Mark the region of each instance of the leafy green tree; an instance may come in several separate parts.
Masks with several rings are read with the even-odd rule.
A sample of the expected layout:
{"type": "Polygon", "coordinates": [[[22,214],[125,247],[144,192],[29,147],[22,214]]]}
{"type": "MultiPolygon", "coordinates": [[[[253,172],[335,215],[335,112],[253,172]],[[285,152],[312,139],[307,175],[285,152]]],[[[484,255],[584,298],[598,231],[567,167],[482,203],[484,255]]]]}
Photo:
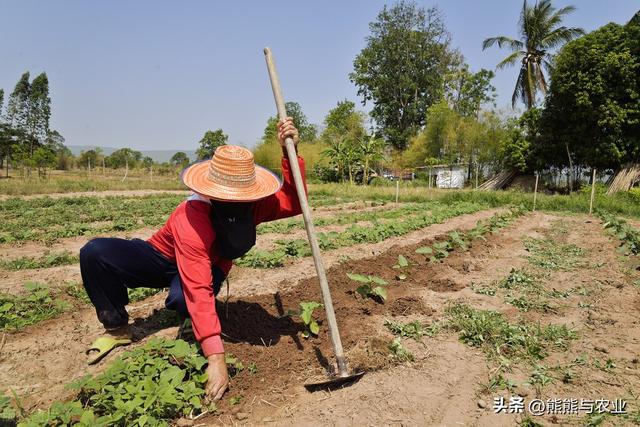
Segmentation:
{"type": "Polygon", "coordinates": [[[514,119],[509,122],[508,135],[504,147],[502,158],[502,164],[505,169],[514,169],[520,172],[525,172],[531,169],[531,153],[532,145],[536,136],[528,135],[527,128],[527,118],[524,116],[528,114],[532,117],[528,120],[536,120],[539,115],[539,110],[533,107],[519,119],[514,119]]]}
{"type": "Polygon", "coordinates": [[[444,100],[435,104],[429,108],[426,116],[427,124],[423,130],[411,140],[408,148],[403,154],[401,163],[405,166],[422,166],[426,158],[436,158],[442,162],[449,162],[456,159],[451,159],[451,149],[457,137],[457,130],[460,119],[459,114],[452,110],[444,100]]]}
{"type": "MultiPolygon", "coordinates": [[[[32,80],[31,89],[29,93],[29,115],[27,123],[28,133],[33,137],[31,141],[36,141],[40,145],[45,144],[50,130],[49,124],[51,115],[51,100],[49,94],[49,83],[46,73],[41,73],[32,80]]],[[[30,146],[30,152],[34,150],[34,146],[30,146]]]]}
{"type": "Polygon", "coordinates": [[[363,165],[363,184],[365,185],[369,184],[370,168],[373,167],[384,159],[384,146],[385,148],[384,140],[373,135],[370,136],[365,138],[364,137],[361,146],[361,158],[363,165]]]}
{"type": "Polygon", "coordinates": [[[349,181],[353,183],[356,169],[362,158],[362,145],[368,138],[366,130],[364,126],[365,115],[355,110],[355,103],[346,100],[338,102],[337,106],[329,111],[325,119],[325,128],[321,136],[321,140],[329,147],[323,153],[324,155],[337,170],[338,175],[342,180],[348,175],[349,181]]]}
{"type": "MultiPolygon", "coordinates": [[[[49,122],[51,114],[48,79],[45,73],[41,73],[30,83],[30,73],[25,71],[19,80],[10,96],[7,104],[6,117],[9,126],[15,130],[14,136],[18,137],[18,145],[13,147],[13,157],[22,161],[23,166],[30,168],[35,165],[33,157],[35,149],[46,144],[49,132],[49,122]]],[[[42,150],[37,159],[41,163],[44,156],[42,150]]]]}
{"type": "Polygon", "coordinates": [[[218,129],[215,131],[207,130],[199,143],[199,147],[196,152],[198,160],[203,160],[208,159],[212,157],[217,147],[227,144],[228,139],[228,135],[225,134],[222,129],[218,129]]]}
{"type": "Polygon", "coordinates": [[[101,148],[96,148],[83,151],[79,154],[77,159],[79,167],[87,169],[93,168],[97,167],[99,163],[101,163],[103,157],[101,148]]]}
{"type": "Polygon", "coordinates": [[[51,130],[47,137],[46,146],[51,149],[55,156],[55,168],[59,170],[69,170],[73,165],[75,159],[70,149],[64,145],[65,139],[57,130],[51,130]]]}
{"type": "Polygon", "coordinates": [[[185,152],[177,152],[170,158],[170,163],[175,166],[178,166],[182,168],[186,167],[189,163],[190,161],[188,157],[185,152]]]}
{"type": "Polygon", "coordinates": [[[427,115],[427,125],[416,137],[412,138],[409,148],[402,154],[401,165],[412,167],[439,164],[458,164],[463,163],[468,165],[468,176],[471,176],[473,164],[486,165],[496,168],[500,168],[504,150],[506,127],[504,121],[493,112],[483,112],[478,118],[464,116],[453,110],[446,101],[442,101],[429,108],[427,115]]]}
{"type": "Polygon", "coordinates": [[[138,151],[134,150],[130,148],[123,148],[113,152],[113,153],[105,158],[105,161],[108,166],[112,168],[117,168],[126,167],[131,168],[135,167],[138,162],[142,159],[142,153],[138,151]]]}
{"type": "Polygon", "coordinates": [[[586,165],[600,169],[615,169],[628,162],[640,162],[640,18],[631,20],[626,26],[610,23],[568,44],[558,53],[551,76],[551,83],[545,109],[540,120],[541,134],[536,149],[536,155],[543,164],[561,166],[586,165]]]}
{"type": "MultiPolygon", "coordinates": [[[[293,118],[293,121],[299,133],[300,141],[306,143],[313,143],[317,137],[317,129],[315,125],[309,123],[308,119],[302,110],[301,106],[296,102],[290,101],[285,103],[285,108],[288,116],[293,118]]],[[[278,118],[273,116],[268,119],[261,141],[263,143],[277,141],[277,126],[278,118]]]]}
{"type": "Polygon", "coordinates": [[[18,142],[21,138],[20,131],[12,127],[7,123],[0,122],[0,167],[6,166],[6,175],[7,177],[9,172],[10,160],[14,157],[16,150],[19,145],[18,142]]]}
{"type": "Polygon", "coordinates": [[[464,64],[448,76],[446,80],[446,97],[453,110],[463,116],[479,118],[481,107],[485,104],[495,104],[496,92],[495,88],[491,83],[491,79],[496,75],[491,71],[483,69],[476,73],[470,72],[467,64],[464,64]]]}
{"type": "Polygon", "coordinates": [[[54,151],[48,146],[40,146],[35,149],[31,159],[33,163],[33,166],[37,168],[40,177],[46,177],[46,170],[56,166],[56,156],[54,151]]]}
{"type": "Polygon", "coordinates": [[[1,121],[3,116],[2,112],[4,104],[4,90],[0,88],[0,119],[1,121]]]}
{"type": "Polygon", "coordinates": [[[29,114],[29,96],[31,89],[30,76],[30,72],[25,72],[18,81],[8,100],[6,112],[6,119],[10,126],[15,129],[26,132],[29,114]]]}
{"type": "MultiPolygon", "coordinates": [[[[264,132],[259,144],[254,148],[254,156],[256,163],[275,171],[279,171],[282,157],[282,151],[277,138],[277,117],[270,117],[267,121],[264,132]]],[[[299,153],[315,154],[316,150],[308,146],[314,144],[317,137],[317,130],[315,126],[309,123],[306,116],[297,102],[289,102],[285,104],[287,115],[293,118],[294,124],[299,131],[300,141],[298,148],[299,153]]],[[[309,171],[313,169],[313,163],[310,157],[306,155],[305,159],[309,171]]]]}
{"type": "Polygon", "coordinates": [[[513,107],[519,99],[524,103],[528,110],[535,105],[537,92],[541,92],[544,96],[547,91],[547,84],[543,67],[551,69],[550,61],[551,51],[584,33],[583,28],[571,28],[561,25],[564,17],[576,9],[572,6],[563,7],[557,10],[552,6],[551,0],[539,0],[532,7],[524,0],[518,25],[521,38],[520,40],[505,36],[490,37],[484,40],[482,46],[484,50],[496,44],[501,48],[506,45],[512,52],[496,66],[499,69],[519,63],[520,68],[512,98],[513,107]]]}
{"type": "Polygon", "coordinates": [[[367,45],[357,56],[354,61],[354,71],[348,76],[358,89],[358,94],[363,97],[363,103],[371,102],[373,106],[370,114],[378,126],[382,137],[395,148],[404,149],[407,145],[409,138],[416,134],[425,123],[427,109],[442,98],[444,85],[443,77],[455,63],[458,57],[450,48],[450,37],[446,29],[441,15],[437,8],[424,9],[411,2],[401,1],[390,7],[384,6],[374,22],[369,24],[370,34],[367,38],[367,45]]]}
{"type": "Polygon", "coordinates": [[[148,156],[144,156],[141,161],[142,167],[149,171],[153,167],[155,163],[153,159],[152,158],[148,156]]]}

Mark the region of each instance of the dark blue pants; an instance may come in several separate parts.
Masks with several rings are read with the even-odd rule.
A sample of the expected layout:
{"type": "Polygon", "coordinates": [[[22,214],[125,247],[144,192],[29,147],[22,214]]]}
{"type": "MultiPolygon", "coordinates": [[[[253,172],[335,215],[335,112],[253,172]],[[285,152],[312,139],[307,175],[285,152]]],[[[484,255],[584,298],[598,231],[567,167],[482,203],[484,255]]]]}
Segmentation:
{"type": "MultiPolygon", "coordinates": [[[[128,314],[124,308],[129,302],[127,288],[149,287],[154,288],[170,288],[165,304],[167,308],[178,311],[183,317],[189,317],[180,278],[176,264],[163,256],[149,243],[141,239],[97,238],[88,242],[80,251],[80,268],[84,287],[96,311],[99,321],[109,330],[128,324],[128,314]]],[[[214,294],[217,295],[226,276],[219,267],[213,266],[213,286],[214,294]]]]}

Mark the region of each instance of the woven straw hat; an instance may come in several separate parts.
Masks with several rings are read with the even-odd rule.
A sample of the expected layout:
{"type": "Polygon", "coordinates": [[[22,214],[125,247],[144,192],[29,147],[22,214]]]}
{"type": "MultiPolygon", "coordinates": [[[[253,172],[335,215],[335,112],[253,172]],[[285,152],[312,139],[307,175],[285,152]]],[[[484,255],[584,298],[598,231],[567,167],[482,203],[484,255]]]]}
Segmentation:
{"type": "Polygon", "coordinates": [[[213,199],[223,201],[252,202],[267,197],[277,192],[282,185],[277,176],[267,169],[256,165],[251,151],[243,147],[231,145],[224,145],[217,148],[211,159],[195,163],[187,167],[182,173],[181,178],[185,185],[198,194],[213,199]]]}

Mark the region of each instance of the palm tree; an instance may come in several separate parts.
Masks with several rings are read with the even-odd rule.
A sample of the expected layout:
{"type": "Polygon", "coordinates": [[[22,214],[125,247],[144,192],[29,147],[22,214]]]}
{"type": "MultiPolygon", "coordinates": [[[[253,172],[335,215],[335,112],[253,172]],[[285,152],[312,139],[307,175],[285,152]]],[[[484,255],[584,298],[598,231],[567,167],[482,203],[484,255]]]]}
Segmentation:
{"type": "Polygon", "coordinates": [[[493,37],[485,39],[482,45],[484,50],[496,44],[501,48],[505,45],[513,52],[497,65],[498,70],[515,64],[520,60],[521,66],[512,98],[512,106],[515,106],[517,100],[521,99],[528,109],[534,106],[538,90],[545,96],[547,89],[547,85],[542,66],[549,70],[551,66],[549,59],[551,50],[585,33],[582,28],[568,28],[560,24],[564,16],[574,11],[575,7],[569,6],[556,10],[552,5],[550,0],[537,1],[533,6],[529,6],[526,0],[524,0],[519,22],[519,30],[523,39],[519,40],[504,36],[493,37]]]}

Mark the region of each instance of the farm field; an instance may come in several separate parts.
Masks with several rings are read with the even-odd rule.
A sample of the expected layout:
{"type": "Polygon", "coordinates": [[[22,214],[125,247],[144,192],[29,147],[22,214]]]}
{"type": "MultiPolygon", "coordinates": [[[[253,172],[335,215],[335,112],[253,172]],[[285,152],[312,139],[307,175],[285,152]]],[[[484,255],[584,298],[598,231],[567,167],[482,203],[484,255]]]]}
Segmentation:
{"type": "MultiPolygon", "coordinates": [[[[116,350],[98,366],[87,366],[83,351],[101,330],[82,288],[77,260],[78,249],[91,238],[102,235],[147,238],[159,227],[185,194],[119,194],[2,200],[0,232],[0,390],[27,426],[69,419],[89,425],[108,423],[155,425],[157,420],[182,425],[232,425],[238,423],[261,425],[536,425],[530,423],[577,425],[640,425],[640,335],[636,313],[640,307],[639,234],[637,217],[626,220],[617,214],[589,215],[561,210],[569,201],[557,208],[534,212],[511,203],[517,196],[435,192],[426,198],[410,188],[397,205],[386,188],[340,198],[335,191],[311,191],[310,198],[345,349],[351,366],[368,372],[361,381],[346,389],[308,394],[301,385],[309,379],[323,377],[327,359],[332,360],[323,308],[316,308],[310,317],[318,323],[318,336],[303,337],[311,327],[302,320],[300,303],[322,301],[301,218],[283,220],[259,226],[257,247],[237,262],[230,277],[230,298],[223,289],[218,305],[233,384],[215,411],[203,413],[202,360],[193,348],[176,339],[179,320],[163,307],[165,292],[132,290],[130,309],[136,343],[116,350]],[[494,398],[516,396],[531,399],[601,399],[626,401],[625,414],[614,415],[594,409],[593,414],[528,416],[493,412],[494,398]],[[157,374],[157,400],[147,400],[148,392],[133,381],[146,364],[171,374],[157,374]]],[[[625,217],[634,213],[623,207],[625,217]]]]}

